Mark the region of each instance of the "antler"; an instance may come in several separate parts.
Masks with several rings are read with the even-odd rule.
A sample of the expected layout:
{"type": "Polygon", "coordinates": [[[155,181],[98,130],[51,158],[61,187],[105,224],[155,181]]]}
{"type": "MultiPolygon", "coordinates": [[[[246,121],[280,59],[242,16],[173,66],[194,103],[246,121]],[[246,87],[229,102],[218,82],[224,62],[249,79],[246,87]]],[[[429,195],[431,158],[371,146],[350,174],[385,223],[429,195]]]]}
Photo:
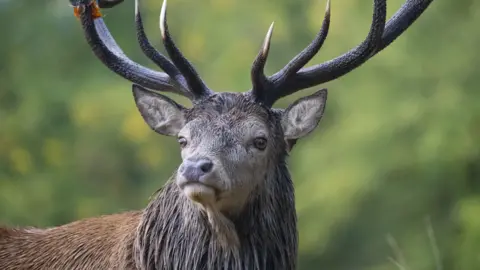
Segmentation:
{"type": "Polygon", "coordinates": [[[167,0],[164,0],[161,11],[160,16],[160,26],[162,38],[165,47],[170,57],[174,63],[183,75],[191,89],[195,94],[201,97],[203,96],[207,96],[213,93],[204,83],[198,74],[193,66],[182,54],[173,41],[170,35],[168,30],[168,26],[166,20],[166,10],[167,0]]]}
{"type": "MultiPolygon", "coordinates": [[[[196,72],[193,66],[181,53],[174,43],[168,32],[166,25],[166,0],[162,7],[161,17],[162,19],[160,25],[163,41],[169,55],[172,59],[173,63],[152,47],[145,34],[139,9],[138,0],[136,0],[136,11],[135,18],[137,29],[137,38],[141,48],[145,55],[166,72],[158,72],[142,66],[128,58],[117,44],[111,35],[102,18],[98,6],[94,0],[71,0],[72,5],[75,7],[75,12],[80,18],[83,29],[88,43],[97,57],[111,70],[128,80],[149,89],[175,93],[189,98],[192,102],[196,102],[214,93],[205,85],[196,72]]],[[[99,0],[99,5],[105,7],[112,7],[124,1],[122,0],[99,0]]]]}
{"type": "Polygon", "coordinates": [[[122,3],[125,0],[97,0],[98,4],[100,8],[111,8],[117,5],[118,4],[122,3]]]}
{"type": "MultiPolygon", "coordinates": [[[[261,50],[255,59],[251,70],[252,90],[248,92],[254,99],[268,106],[272,106],[276,100],[301,90],[339,78],[358,67],[388,46],[408,28],[426,10],[433,0],[407,0],[386,24],[386,0],[374,0],[374,9],[372,22],[369,33],[364,41],[358,46],[344,54],[326,62],[308,68],[304,67],[316,54],[322,46],[328,34],[330,22],[330,0],[327,0],[327,6],[321,30],[310,44],[296,56],[280,71],[269,77],[264,74],[264,69],[268,55],[273,27],[273,22],[266,36],[261,50]]],[[[193,66],[182,54],[174,42],[169,33],[166,21],[166,0],[163,4],[160,16],[160,28],[163,42],[171,61],[164,56],[151,45],[145,34],[137,0],[135,18],[137,29],[137,38],[141,48],[145,55],[159,66],[165,72],[157,72],[142,66],[128,58],[114,40],[101,17],[98,5],[102,7],[113,7],[125,0],[98,0],[99,4],[92,0],[70,0],[75,9],[75,13],[80,17],[87,41],[98,58],[110,69],[121,76],[135,83],[154,90],[173,92],[188,97],[195,103],[213,94],[200,77],[193,66]]]]}
{"type": "Polygon", "coordinates": [[[276,100],[301,90],[339,78],[358,67],[392,43],[398,37],[423,13],[433,0],[408,0],[385,25],[386,15],[386,0],[374,0],[374,9],[373,18],[369,33],[364,41],[355,48],[340,56],[320,64],[306,68],[302,68],[319,50],[323,44],[328,32],[330,21],[330,0],[328,0],[323,24],[320,31],[310,45],[301,52],[281,70],[270,77],[266,77],[263,71],[270,42],[271,30],[267,35],[261,52],[256,58],[252,67],[252,89],[249,93],[258,101],[262,102],[267,106],[272,106],[276,100]]]}

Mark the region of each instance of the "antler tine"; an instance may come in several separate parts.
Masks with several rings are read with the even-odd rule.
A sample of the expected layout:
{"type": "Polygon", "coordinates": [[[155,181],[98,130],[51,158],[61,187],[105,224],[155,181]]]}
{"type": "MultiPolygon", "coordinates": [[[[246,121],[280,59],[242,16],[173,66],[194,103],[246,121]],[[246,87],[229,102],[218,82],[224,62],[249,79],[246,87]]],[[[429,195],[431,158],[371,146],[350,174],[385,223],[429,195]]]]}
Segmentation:
{"type": "Polygon", "coordinates": [[[99,14],[98,5],[93,1],[83,1],[83,2],[74,8],[79,12],[80,19],[84,32],[87,41],[96,56],[111,70],[126,79],[140,85],[153,90],[164,91],[175,93],[191,99],[191,94],[175,87],[170,77],[166,74],[162,72],[157,72],[142,66],[128,58],[123,52],[111,35],[102,18],[100,17],[94,18],[94,14],[99,14]],[[82,3],[87,2],[87,4],[82,3]]]}
{"type": "MultiPolygon", "coordinates": [[[[374,10],[372,18],[372,23],[368,34],[365,40],[359,45],[348,53],[327,62],[321,65],[330,65],[331,67],[323,69],[324,73],[325,79],[332,80],[342,75],[347,73],[366,61],[374,53],[381,43],[386,19],[386,0],[374,0],[374,10]]],[[[285,96],[293,93],[298,89],[293,90],[292,88],[291,81],[287,80],[282,84],[276,84],[275,87],[277,93],[273,94],[275,99],[279,97],[276,95],[285,96]]],[[[277,73],[272,76],[272,81],[280,81],[282,73],[277,73]]],[[[298,73],[304,72],[306,69],[301,69],[298,73]]],[[[316,75],[319,76],[318,72],[316,75]]]]}
{"type": "Polygon", "coordinates": [[[143,22],[140,11],[140,7],[139,0],[135,0],[135,17],[137,37],[138,42],[144,54],[170,76],[176,84],[176,86],[182,88],[186,91],[189,91],[184,77],[173,63],[167,58],[153,47],[149,41],[144,30],[143,22]]]}
{"type": "Polygon", "coordinates": [[[298,71],[303,67],[316,55],[323,45],[328,35],[329,28],[330,24],[331,4],[330,0],[327,1],[326,9],[323,22],[321,28],[316,37],[310,44],[290,61],[283,69],[278,72],[277,77],[276,84],[282,84],[287,79],[298,71]]]}
{"type": "Polygon", "coordinates": [[[265,91],[269,82],[267,78],[264,73],[264,68],[267,60],[270,47],[271,39],[274,27],[274,22],[272,22],[266,35],[260,51],[254,61],[251,69],[252,91],[254,97],[259,101],[263,100],[266,94],[265,91]]]}
{"type": "Polygon", "coordinates": [[[191,91],[195,96],[196,99],[201,99],[209,96],[213,94],[213,93],[205,84],[200,77],[191,63],[186,59],[178,48],[175,44],[169,33],[167,24],[166,19],[166,12],[167,0],[164,0],[161,11],[160,16],[160,28],[163,42],[166,49],[172,61],[181,73],[185,79],[191,91]]]}
{"type": "MultiPolygon", "coordinates": [[[[404,4],[392,17],[386,24],[385,28],[381,31],[381,39],[378,40],[377,32],[374,40],[371,36],[372,30],[370,31],[369,36],[362,44],[342,55],[329,61],[310,67],[301,69],[282,84],[274,83],[275,93],[272,95],[270,103],[272,104],[278,99],[296,92],[300,90],[324,83],[338,78],[344,75],[363,64],[369,59],[388,46],[416,21],[419,17],[426,10],[433,0],[407,0],[404,4]],[[367,42],[376,46],[372,49],[372,47],[365,48],[367,42]]],[[[376,0],[375,3],[376,8],[374,14],[381,9],[383,10],[383,15],[385,15],[385,0],[376,0]]],[[[272,81],[279,81],[280,73],[272,75],[272,81]]],[[[376,20],[374,15],[374,23],[382,23],[376,20]]],[[[378,27],[374,32],[381,30],[378,27]]]]}
{"type": "Polygon", "coordinates": [[[377,53],[384,49],[400,36],[411,25],[415,22],[418,18],[428,7],[434,0],[407,0],[402,6],[391,18],[387,23],[384,32],[382,39],[382,42],[377,50],[377,53]]]}

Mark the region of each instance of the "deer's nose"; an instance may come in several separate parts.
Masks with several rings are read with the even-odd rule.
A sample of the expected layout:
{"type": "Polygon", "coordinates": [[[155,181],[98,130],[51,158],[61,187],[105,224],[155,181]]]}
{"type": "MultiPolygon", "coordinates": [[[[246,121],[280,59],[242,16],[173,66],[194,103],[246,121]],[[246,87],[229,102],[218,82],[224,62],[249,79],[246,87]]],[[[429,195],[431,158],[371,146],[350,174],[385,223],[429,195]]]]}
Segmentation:
{"type": "Polygon", "coordinates": [[[197,182],[201,181],[203,177],[211,173],[214,164],[213,163],[210,159],[206,158],[200,158],[202,159],[191,160],[193,159],[188,159],[184,160],[180,169],[180,172],[187,182],[197,182]]]}

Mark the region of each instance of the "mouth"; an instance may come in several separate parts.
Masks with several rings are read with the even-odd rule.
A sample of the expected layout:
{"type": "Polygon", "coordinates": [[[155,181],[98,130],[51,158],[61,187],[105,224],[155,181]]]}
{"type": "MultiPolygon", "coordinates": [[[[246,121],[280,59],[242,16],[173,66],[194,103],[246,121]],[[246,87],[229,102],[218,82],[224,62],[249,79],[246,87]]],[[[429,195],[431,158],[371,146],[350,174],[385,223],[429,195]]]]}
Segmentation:
{"type": "Polygon", "coordinates": [[[203,204],[211,204],[217,201],[218,195],[218,189],[212,186],[205,184],[197,182],[189,182],[183,184],[179,186],[188,198],[196,202],[203,204]]]}

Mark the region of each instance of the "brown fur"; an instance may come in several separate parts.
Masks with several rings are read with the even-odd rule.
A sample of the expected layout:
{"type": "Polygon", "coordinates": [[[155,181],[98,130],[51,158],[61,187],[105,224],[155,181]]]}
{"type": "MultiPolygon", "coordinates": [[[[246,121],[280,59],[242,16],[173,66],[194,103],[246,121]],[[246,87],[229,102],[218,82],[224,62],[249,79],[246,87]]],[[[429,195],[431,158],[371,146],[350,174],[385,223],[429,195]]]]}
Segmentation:
{"type": "Polygon", "coordinates": [[[125,213],[86,219],[57,227],[45,229],[0,229],[0,269],[5,270],[30,269],[86,269],[133,269],[133,263],[131,250],[135,231],[140,219],[140,212],[128,212],[125,213]]]}

